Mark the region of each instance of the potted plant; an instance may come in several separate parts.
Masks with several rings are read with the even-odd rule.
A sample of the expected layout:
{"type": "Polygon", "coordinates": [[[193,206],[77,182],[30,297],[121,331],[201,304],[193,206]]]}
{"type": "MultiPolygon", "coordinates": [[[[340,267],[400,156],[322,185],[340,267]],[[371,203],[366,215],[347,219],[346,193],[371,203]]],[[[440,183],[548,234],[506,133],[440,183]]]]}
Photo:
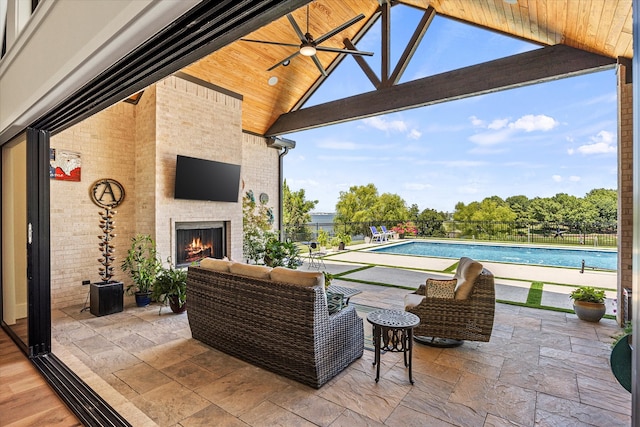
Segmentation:
{"type": "Polygon", "coordinates": [[[293,269],[296,269],[301,263],[299,259],[299,249],[297,245],[292,242],[280,242],[277,237],[273,236],[267,240],[265,248],[264,262],[266,266],[274,267],[281,266],[293,269]]]}
{"type": "Polygon", "coordinates": [[[142,307],[149,305],[151,298],[151,292],[158,273],[161,268],[161,264],[157,257],[155,242],[150,235],[138,234],[132,238],[131,246],[121,266],[122,270],[130,274],[133,283],[128,285],[126,289],[127,293],[135,295],[137,306],[142,307]]]}
{"type": "Polygon", "coordinates": [[[171,309],[175,313],[183,313],[186,309],[186,289],[187,271],[183,269],[174,269],[170,264],[170,268],[162,268],[153,286],[152,297],[163,304],[160,306],[159,315],[161,312],[162,306],[168,303],[171,309]]]}
{"type": "Polygon", "coordinates": [[[326,230],[322,229],[318,231],[317,242],[321,249],[322,250],[326,249],[327,246],[329,242],[329,236],[326,230]]]}
{"type": "Polygon", "coordinates": [[[606,307],[604,303],[605,299],[605,294],[604,290],[596,290],[595,288],[588,286],[582,286],[571,292],[570,297],[574,301],[573,304],[574,310],[579,319],[592,322],[598,322],[604,315],[606,311],[606,307]]]}

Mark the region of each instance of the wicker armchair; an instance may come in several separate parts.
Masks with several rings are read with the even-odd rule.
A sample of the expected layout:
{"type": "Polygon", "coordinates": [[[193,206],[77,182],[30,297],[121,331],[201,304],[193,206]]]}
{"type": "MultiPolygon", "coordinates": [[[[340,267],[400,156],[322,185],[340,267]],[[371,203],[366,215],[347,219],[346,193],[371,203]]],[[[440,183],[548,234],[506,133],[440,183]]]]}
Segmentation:
{"type": "MultiPolygon", "coordinates": [[[[460,345],[463,340],[486,342],[490,340],[494,320],[495,308],[495,294],[494,275],[488,270],[483,268],[475,280],[470,295],[465,299],[439,298],[430,298],[424,297],[420,303],[414,306],[407,306],[406,310],[420,317],[421,322],[414,330],[415,337],[425,337],[416,340],[423,343],[444,346],[460,345]],[[439,337],[439,341],[432,339],[439,337]]],[[[422,285],[414,294],[421,295],[426,295],[426,285],[422,285]]]]}

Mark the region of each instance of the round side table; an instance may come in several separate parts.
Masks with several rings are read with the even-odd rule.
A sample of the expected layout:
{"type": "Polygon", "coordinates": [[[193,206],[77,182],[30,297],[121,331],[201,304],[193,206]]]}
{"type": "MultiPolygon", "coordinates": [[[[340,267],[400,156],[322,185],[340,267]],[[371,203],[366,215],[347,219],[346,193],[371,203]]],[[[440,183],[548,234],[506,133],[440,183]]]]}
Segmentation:
{"type": "Polygon", "coordinates": [[[412,378],[412,368],[413,328],[420,323],[419,317],[411,313],[401,310],[380,309],[370,312],[367,316],[367,321],[373,325],[373,336],[375,355],[373,365],[377,367],[375,382],[378,382],[380,374],[380,356],[381,350],[393,352],[403,352],[405,367],[409,368],[409,380],[411,384],[415,384],[412,378]]]}

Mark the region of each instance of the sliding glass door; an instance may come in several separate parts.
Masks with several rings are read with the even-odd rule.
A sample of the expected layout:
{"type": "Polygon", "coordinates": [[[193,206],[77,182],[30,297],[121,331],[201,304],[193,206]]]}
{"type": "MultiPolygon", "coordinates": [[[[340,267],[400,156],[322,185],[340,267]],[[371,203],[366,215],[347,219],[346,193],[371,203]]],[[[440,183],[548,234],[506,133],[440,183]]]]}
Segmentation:
{"type": "Polygon", "coordinates": [[[20,339],[24,344],[28,346],[28,317],[27,240],[28,229],[27,222],[27,143],[26,134],[22,134],[2,147],[2,222],[1,226],[2,262],[2,320],[20,339]]]}
{"type": "Polygon", "coordinates": [[[0,247],[1,255],[0,294],[2,299],[1,310],[2,326],[21,342],[23,348],[30,356],[49,352],[51,347],[50,328],[50,274],[49,241],[49,183],[48,170],[49,148],[49,136],[47,132],[29,129],[1,147],[0,155],[2,168],[0,174],[2,194],[1,201],[0,247]]]}

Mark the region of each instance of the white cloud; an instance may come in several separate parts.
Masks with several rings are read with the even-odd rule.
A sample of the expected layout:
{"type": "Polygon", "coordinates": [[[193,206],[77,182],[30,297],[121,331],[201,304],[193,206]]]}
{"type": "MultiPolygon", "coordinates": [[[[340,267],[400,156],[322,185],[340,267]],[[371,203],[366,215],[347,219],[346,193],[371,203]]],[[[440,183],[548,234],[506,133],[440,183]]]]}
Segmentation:
{"type": "Polygon", "coordinates": [[[483,146],[499,144],[508,140],[512,133],[509,129],[505,129],[495,132],[487,132],[475,134],[468,138],[470,141],[483,146]]]}
{"type": "Polygon", "coordinates": [[[493,121],[487,126],[489,130],[490,129],[495,130],[499,130],[507,126],[507,125],[509,121],[508,119],[497,119],[493,121]]]}
{"type": "Polygon", "coordinates": [[[552,178],[553,181],[557,182],[561,182],[563,180],[562,176],[558,175],[553,175],[552,178]]]}
{"type": "Polygon", "coordinates": [[[569,181],[574,182],[579,182],[581,179],[581,177],[577,176],[570,176],[569,179],[569,181]]]}
{"type": "Polygon", "coordinates": [[[473,126],[484,126],[484,121],[480,119],[475,116],[470,116],[469,118],[473,126]]]}
{"type": "Polygon", "coordinates": [[[567,150],[570,156],[576,152],[586,155],[597,154],[607,154],[616,152],[616,146],[615,135],[610,132],[602,130],[595,136],[590,137],[591,143],[582,145],[575,149],[571,148],[567,150]]]}
{"type": "Polygon", "coordinates": [[[363,119],[363,122],[367,125],[376,129],[388,132],[390,131],[403,132],[407,131],[407,124],[401,120],[397,120],[387,121],[384,117],[380,116],[376,116],[363,119]]]}
{"type": "Polygon", "coordinates": [[[514,122],[509,124],[509,127],[513,129],[523,130],[526,132],[530,132],[538,130],[542,131],[546,131],[550,130],[559,125],[557,121],[551,117],[544,115],[525,115],[514,122]]]}
{"type": "Polygon", "coordinates": [[[421,137],[422,133],[416,129],[413,129],[408,133],[407,138],[412,139],[418,139],[421,137]]]}
{"type": "MultiPolygon", "coordinates": [[[[545,115],[525,115],[513,122],[509,122],[508,118],[499,119],[495,119],[486,126],[487,131],[475,134],[469,137],[469,141],[482,146],[489,146],[503,143],[509,141],[516,132],[549,131],[560,124],[554,119],[545,115]]],[[[480,126],[484,126],[484,122],[476,117],[471,115],[472,122],[480,126]]]]}

